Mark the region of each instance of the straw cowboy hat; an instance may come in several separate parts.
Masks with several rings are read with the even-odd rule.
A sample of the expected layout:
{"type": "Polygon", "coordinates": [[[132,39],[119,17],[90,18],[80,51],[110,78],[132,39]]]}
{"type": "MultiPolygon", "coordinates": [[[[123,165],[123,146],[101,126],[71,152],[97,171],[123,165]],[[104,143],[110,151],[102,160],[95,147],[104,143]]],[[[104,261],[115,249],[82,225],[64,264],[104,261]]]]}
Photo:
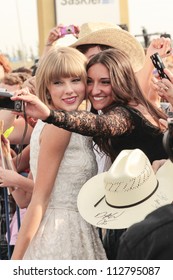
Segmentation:
{"type": "Polygon", "coordinates": [[[159,169],[156,176],[147,157],[142,151],[138,149],[132,150],[123,150],[118,156],[108,171],[95,176],[86,182],[81,189],[79,193],[77,202],[79,211],[82,217],[88,222],[93,225],[101,228],[116,229],[120,229],[127,228],[133,224],[142,220],[146,217],[145,216],[160,206],[171,203],[173,200],[173,163],[169,160],[159,169]]]}
{"type": "Polygon", "coordinates": [[[88,23],[84,23],[80,28],[80,31],[78,36],[78,40],[71,45],[71,47],[76,47],[81,45],[92,44],[101,44],[117,48],[125,52],[129,57],[134,70],[136,72],[141,69],[144,63],[145,53],[144,55],[144,50],[142,46],[136,38],[128,32],[129,31],[124,30],[117,25],[112,24],[107,22],[92,22],[88,23]]]}
{"type": "Polygon", "coordinates": [[[70,45],[75,43],[77,41],[76,37],[72,34],[67,34],[67,35],[58,39],[55,43],[55,45],[62,47],[70,46],[70,45]]]}

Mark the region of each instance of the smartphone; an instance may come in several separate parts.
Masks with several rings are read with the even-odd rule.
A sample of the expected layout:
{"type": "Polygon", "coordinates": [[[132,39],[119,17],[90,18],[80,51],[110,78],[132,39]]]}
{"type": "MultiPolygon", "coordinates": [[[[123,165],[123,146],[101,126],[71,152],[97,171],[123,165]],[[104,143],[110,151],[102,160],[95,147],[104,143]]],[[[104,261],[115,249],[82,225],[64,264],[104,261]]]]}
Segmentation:
{"type": "Polygon", "coordinates": [[[23,102],[21,100],[17,100],[15,101],[11,100],[12,94],[6,91],[5,89],[1,88],[0,89],[0,110],[7,110],[21,112],[23,111],[23,102]]]}
{"type": "Polygon", "coordinates": [[[76,33],[76,27],[74,25],[70,25],[68,26],[63,27],[59,28],[61,29],[61,35],[74,34],[76,33]]]}
{"type": "Polygon", "coordinates": [[[164,64],[159,54],[157,53],[156,53],[151,56],[150,57],[152,61],[155,68],[156,68],[161,79],[164,78],[169,79],[169,78],[164,72],[165,65],[164,64]]]}

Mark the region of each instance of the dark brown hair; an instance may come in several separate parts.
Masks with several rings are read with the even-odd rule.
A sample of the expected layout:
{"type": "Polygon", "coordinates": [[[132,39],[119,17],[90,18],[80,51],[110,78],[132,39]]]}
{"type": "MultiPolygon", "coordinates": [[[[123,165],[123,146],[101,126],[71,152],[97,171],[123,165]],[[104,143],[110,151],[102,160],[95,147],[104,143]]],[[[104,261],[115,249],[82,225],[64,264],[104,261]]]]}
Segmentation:
{"type": "Polygon", "coordinates": [[[112,47],[102,44],[83,44],[85,45],[80,45],[75,48],[77,49],[84,54],[86,54],[86,53],[90,48],[99,47],[101,51],[106,50],[112,48],[112,47]]]}
{"type": "Polygon", "coordinates": [[[108,70],[110,75],[110,80],[112,87],[113,97],[116,104],[128,105],[130,102],[137,105],[142,104],[148,111],[153,117],[159,126],[159,119],[161,118],[166,119],[166,115],[155,106],[147,99],[145,97],[139,85],[136,77],[131,65],[129,58],[121,50],[114,48],[105,50],[97,54],[88,62],[87,67],[87,71],[93,65],[99,63],[103,64],[108,70]]]}

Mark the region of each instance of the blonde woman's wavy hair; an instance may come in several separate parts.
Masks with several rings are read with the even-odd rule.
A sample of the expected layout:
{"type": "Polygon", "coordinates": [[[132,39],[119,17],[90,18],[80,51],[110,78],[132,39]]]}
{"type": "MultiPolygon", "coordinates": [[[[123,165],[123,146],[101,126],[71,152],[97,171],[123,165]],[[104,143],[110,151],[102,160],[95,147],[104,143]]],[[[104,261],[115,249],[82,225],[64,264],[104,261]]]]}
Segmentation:
{"type": "Polygon", "coordinates": [[[69,47],[65,47],[53,46],[45,55],[41,60],[38,66],[36,73],[36,93],[40,100],[46,104],[50,109],[50,104],[47,97],[48,91],[48,87],[51,82],[59,80],[62,78],[76,77],[80,77],[82,81],[86,84],[87,78],[86,70],[86,66],[87,60],[85,56],[77,50],[73,48],[69,47]]]}

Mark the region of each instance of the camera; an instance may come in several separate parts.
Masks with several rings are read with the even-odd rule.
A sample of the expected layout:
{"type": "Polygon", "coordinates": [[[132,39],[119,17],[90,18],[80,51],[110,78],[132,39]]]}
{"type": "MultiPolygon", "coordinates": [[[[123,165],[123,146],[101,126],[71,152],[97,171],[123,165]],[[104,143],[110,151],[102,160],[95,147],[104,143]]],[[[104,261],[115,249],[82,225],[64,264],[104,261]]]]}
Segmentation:
{"type": "Polygon", "coordinates": [[[74,34],[76,33],[76,27],[74,25],[70,25],[68,26],[59,28],[61,29],[61,35],[74,34]]]}
{"type": "Polygon", "coordinates": [[[150,57],[152,61],[154,66],[157,70],[160,77],[160,78],[164,78],[169,79],[169,78],[166,74],[165,72],[164,74],[164,69],[165,67],[163,62],[161,58],[158,53],[156,53],[151,56],[150,57]]]}
{"type": "Polygon", "coordinates": [[[6,89],[2,88],[0,88],[0,109],[9,110],[13,111],[22,112],[23,110],[23,101],[19,100],[13,101],[12,99],[11,101],[12,94],[6,91],[6,89]]]}

